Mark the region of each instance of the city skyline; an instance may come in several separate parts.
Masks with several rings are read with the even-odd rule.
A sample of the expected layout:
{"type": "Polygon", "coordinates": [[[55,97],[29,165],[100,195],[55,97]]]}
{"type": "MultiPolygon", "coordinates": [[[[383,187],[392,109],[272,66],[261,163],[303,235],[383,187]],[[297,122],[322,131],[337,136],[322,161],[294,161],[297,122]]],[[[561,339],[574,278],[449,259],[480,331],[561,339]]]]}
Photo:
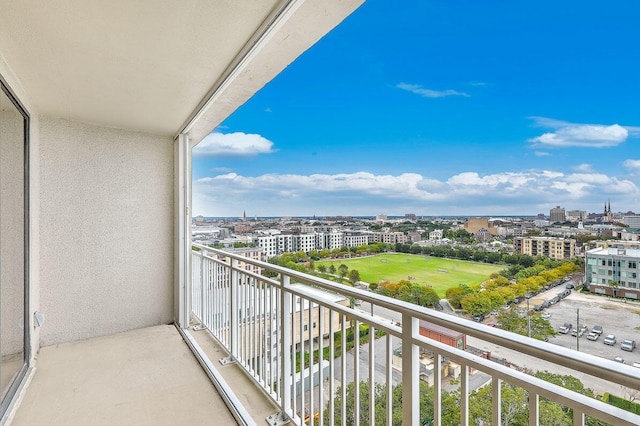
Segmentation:
{"type": "Polygon", "coordinates": [[[640,211],[638,179],[640,172],[640,123],[635,102],[640,96],[635,76],[640,56],[638,50],[640,6],[627,1],[604,7],[599,2],[536,2],[533,9],[525,4],[477,4],[473,2],[405,2],[401,5],[388,1],[367,3],[240,108],[193,151],[193,215],[237,217],[244,210],[248,216],[400,216],[406,213],[429,216],[512,215],[546,214],[558,204],[567,209],[601,213],[604,202],[610,200],[613,211],[640,211]]]}

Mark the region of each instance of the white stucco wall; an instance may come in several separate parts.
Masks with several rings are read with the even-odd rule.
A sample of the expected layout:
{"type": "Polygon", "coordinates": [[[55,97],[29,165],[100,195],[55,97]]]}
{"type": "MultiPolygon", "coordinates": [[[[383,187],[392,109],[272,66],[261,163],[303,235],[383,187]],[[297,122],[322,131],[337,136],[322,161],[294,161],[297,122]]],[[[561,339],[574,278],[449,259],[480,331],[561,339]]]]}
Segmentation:
{"type": "Polygon", "coordinates": [[[167,138],[48,117],[40,117],[39,138],[39,174],[40,217],[39,228],[40,310],[46,315],[46,321],[40,332],[40,345],[45,346],[173,321],[173,199],[173,140],[167,138]]]}

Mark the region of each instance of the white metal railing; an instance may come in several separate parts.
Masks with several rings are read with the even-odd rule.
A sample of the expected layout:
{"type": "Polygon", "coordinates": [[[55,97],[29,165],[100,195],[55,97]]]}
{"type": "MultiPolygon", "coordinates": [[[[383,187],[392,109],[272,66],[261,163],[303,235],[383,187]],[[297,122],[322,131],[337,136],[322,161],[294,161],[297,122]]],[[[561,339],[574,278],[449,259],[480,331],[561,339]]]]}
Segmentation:
{"type": "Polygon", "coordinates": [[[358,424],[363,419],[377,419],[372,423],[392,425],[394,409],[402,412],[402,424],[419,424],[421,419],[432,419],[434,425],[443,424],[443,368],[446,364],[460,366],[460,425],[477,424],[469,413],[470,373],[477,370],[490,375],[492,384],[491,424],[501,425],[501,383],[518,386],[528,392],[528,425],[539,425],[541,398],[558,403],[573,411],[573,425],[585,425],[587,416],[616,425],[639,425],[640,416],[481,357],[423,336],[419,333],[419,321],[423,320],[547,362],[557,368],[561,367],[611,382],[630,389],[640,390],[640,369],[489,327],[455,316],[389,298],[235,254],[194,244],[199,251],[192,251],[192,312],[230,354],[228,360],[239,364],[282,410],[268,422],[281,425],[290,420],[297,424],[358,424]],[[421,413],[420,396],[421,356],[426,351],[433,355],[433,385],[427,389],[434,404],[432,411],[421,413]],[[365,302],[374,307],[390,309],[402,315],[400,324],[354,309],[354,300],[365,302]],[[392,387],[402,381],[401,407],[393,407],[392,387]],[[392,365],[394,350],[400,348],[402,354],[400,374],[392,365]],[[359,334],[363,325],[368,327],[369,339],[366,350],[360,343],[359,334]],[[373,392],[377,383],[385,389],[382,403],[376,403],[373,392]],[[352,350],[345,350],[350,327],[354,346],[352,350]],[[385,334],[375,340],[375,331],[385,334]],[[349,383],[360,384],[347,391],[349,383]],[[273,278],[263,275],[263,271],[270,271],[273,278]]]}

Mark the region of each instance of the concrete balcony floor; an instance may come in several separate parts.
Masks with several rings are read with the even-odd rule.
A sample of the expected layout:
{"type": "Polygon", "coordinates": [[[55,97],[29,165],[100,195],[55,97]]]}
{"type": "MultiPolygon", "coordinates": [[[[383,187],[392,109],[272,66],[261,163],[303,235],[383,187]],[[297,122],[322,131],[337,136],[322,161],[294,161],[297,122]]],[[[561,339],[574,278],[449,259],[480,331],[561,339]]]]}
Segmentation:
{"type": "Polygon", "coordinates": [[[11,421],[11,425],[111,425],[118,424],[153,425],[204,424],[231,425],[237,424],[227,407],[178,332],[173,325],[162,325],[107,336],[42,348],[37,357],[36,368],[20,404],[11,421]]]}

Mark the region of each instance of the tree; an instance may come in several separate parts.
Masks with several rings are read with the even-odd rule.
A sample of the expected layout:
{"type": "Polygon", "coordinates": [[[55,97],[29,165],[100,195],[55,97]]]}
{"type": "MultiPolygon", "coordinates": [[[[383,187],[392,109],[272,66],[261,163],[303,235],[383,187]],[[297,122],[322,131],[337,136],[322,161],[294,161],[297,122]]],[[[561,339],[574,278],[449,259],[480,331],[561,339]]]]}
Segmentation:
{"type": "Polygon", "coordinates": [[[326,273],[327,269],[326,265],[322,264],[320,264],[319,266],[318,264],[317,270],[322,273],[326,273]]]}
{"type": "Polygon", "coordinates": [[[337,271],[339,275],[342,279],[346,276],[349,270],[348,266],[344,264],[340,264],[337,270],[337,271]]]}
{"type": "Polygon", "coordinates": [[[334,264],[333,263],[329,265],[328,272],[333,275],[336,273],[336,268],[334,264]]]}
{"type": "Polygon", "coordinates": [[[351,283],[355,285],[359,280],[360,282],[360,275],[358,270],[352,269],[351,269],[348,274],[348,279],[349,279],[351,283]]]}
{"type": "Polygon", "coordinates": [[[423,284],[406,282],[407,281],[400,281],[402,283],[398,292],[397,298],[404,301],[426,307],[433,307],[438,304],[440,299],[434,289],[427,285],[423,284]]]}
{"type": "Polygon", "coordinates": [[[461,305],[463,309],[469,313],[474,316],[481,315],[486,315],[493,310],[490,299],[481,293],[470,293],[463,297],[461,301],[461,305]]]}
{"type": "MultiPolygon", "coordinates": [[[[359,408],[359,417],[357,423],[355,417],[355,385],[353,381],[346,386],[345,396],[346,404],[345,421],[347,425],[386,425],[387,389],[386,384],[377,384],[373,387],[375,419],[370,422],[369,413],[369,397],[371,388],[368,382],[362,380],[359,384],[360,401],[359,408]]],[[[420,381],[420,420],[423,425],[433,419],[433,391],[426,382],[420,381]]],[[[392,425],[402,426],[402,383],[392,387],[392,396],[391,400],[392,408],[392,425]]],[[[334,424],[342,424],[342,388],[339,387],[334,398],[334,424]]],[[[324,424],[330,424],[330,414],[328,404],[323,413],[324,424]]]]}
{"type": "Polygon", "coordinates": [[[467,285],[463,284],[459,284],[458,287],[452,287],[447,289],[445,295],[451,305],[455,309],[461,309],[461,301],[464,296],[472,292],[472,291],[467,285]]]}
{"type": "MultiPolygon", "coordinates": [[[[525,336],[527,336],[529,331],[527,317],[521,317],[516,309],[513,305],[510,310],[501,310],[496,317],[497,326],[502,329],[525,336]]],[[[541,317],[540,313],[534,312],[527,315],[530,315],[531,337],[539,340],[543,340],[557,334],[549,321],[541,317]]]]}

